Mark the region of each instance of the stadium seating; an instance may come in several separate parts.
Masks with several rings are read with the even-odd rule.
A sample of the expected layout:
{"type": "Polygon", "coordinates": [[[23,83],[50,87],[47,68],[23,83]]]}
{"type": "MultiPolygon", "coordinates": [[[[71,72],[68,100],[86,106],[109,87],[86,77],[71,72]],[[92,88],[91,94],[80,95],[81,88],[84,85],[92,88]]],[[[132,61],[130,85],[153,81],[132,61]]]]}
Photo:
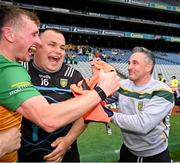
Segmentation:
{"type": "MultiPolygon", "coordinates": [[[[154,52],[156,59],[156,64],[153,73],[153,77],[156,79],[158,79],[158,73],[162,73],[167,82],[167,84],[170,84],[171,77],[174,75],[176,76],[179,81],[180,81],[180,55],[173,53],[164,53],[162,56],[162,52],[154,52]]],[[[121,50],[121,52],[122,53],[113,55],[110,49],[106,49],[107,58],[107,62],[113,66],[114,67],[115,67],[118,72],[127,78],[128,76],[128,69],[127,71],[128,64],[128,60],[131,54],[132,53],[128,50],[121,50]]],[[[75,68],[81,72],[84,77],[89,78],[92,74],[91,66],[89,61],[87,61],[86,56],[80,55],[77,56],[79,61],[77,65],[73,64],[71,65],[75,68]]]]}

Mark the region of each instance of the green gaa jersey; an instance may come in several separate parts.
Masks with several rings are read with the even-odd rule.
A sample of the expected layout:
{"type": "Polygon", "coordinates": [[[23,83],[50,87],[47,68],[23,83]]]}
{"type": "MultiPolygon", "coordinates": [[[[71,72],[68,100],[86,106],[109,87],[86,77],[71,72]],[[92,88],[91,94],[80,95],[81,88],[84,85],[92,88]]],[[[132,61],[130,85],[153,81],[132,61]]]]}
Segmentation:
{"type": "MultiPolygon", "coordinates": [[[[23,102],[32,97],[40,94],[31,83],[30,78],[30,77],[26,71],[23,67],[23,66],[18,63],[12,61],[7,59],[2,55],[0,55],[0,131],[3,131],[10,128],[15,127],[20,128],[21,124],[22,117],[19,113],[15,112],[16,110],[23,102]]],[[[15,162],[17,159],[17,151],[15,151],[7,154],[0,158],[0,162],[15,162]]]]}

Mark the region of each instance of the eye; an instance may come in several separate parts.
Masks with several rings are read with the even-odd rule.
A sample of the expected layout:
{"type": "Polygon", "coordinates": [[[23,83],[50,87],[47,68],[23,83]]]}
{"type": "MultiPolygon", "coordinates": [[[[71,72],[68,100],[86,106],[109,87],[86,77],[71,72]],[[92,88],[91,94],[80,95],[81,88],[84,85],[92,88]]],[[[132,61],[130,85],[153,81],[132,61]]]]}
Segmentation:
{"type": "Polygon", "coordinates": [[[34,37],[39,37],[39,32],[35,32],[31,35],[34,37]]]}
{"type": "Polygon", "coordinates": [[[32,36],[35,37],[38,35],[35,33],[33,33],[32,36]]]}
{"type": "Polygon", "coordinates": [[[52,43],[47,44],[52,47],[54,47],[56,45],[52,43]]]}
{"type": "Polygon", "coordinates": [[[66,50],[65,46],[60,46],[60,49],[64,51],[66,50]]]}
{"type": "Polygon", "coordinates": [[[139,63],[137,61],[133,61],[133,64],[136,65],[139,63]]]}
{"type": "Polygon", "coordinates": [[[65,51],[65,48],[63,47],[59,48],[64,51],[65,51]]]}

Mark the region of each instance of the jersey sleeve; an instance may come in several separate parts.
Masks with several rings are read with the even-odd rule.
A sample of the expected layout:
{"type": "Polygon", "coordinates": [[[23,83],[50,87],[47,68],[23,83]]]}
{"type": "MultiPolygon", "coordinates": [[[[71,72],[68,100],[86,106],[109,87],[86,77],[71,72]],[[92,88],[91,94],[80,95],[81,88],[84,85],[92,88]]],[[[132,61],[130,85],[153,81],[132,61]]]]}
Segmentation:
{"type": "Polygon", "coordinates": [[[73,77],[74,81],[75,79],[74,83],[78,83],[79,81],[83,80],[83,78],[82,74],[78,71],[76,69],[73,77]]]}
{"type": "Polygon", "coordinates": [[[25,101],[30,98],[34,96],[40,95],[40,94],[31,83],[30,77],[27,72],[20,64],[16,64],[8,67],[3,68],[0,73],[0,104],[14,111],[25,101]]]}

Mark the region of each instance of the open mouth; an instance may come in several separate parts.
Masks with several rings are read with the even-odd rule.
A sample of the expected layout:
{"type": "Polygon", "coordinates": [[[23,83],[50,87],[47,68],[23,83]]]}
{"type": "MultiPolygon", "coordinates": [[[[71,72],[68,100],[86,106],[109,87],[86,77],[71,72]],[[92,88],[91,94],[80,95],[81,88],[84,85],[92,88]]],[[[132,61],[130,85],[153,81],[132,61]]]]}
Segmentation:
{"type": "Polygon", "coordinates": [[[36,47],[35,46],[31,46],[28,50],[29,53],[31,54],[35,54],[36,50],[36,47]]]}
{"type": "Polygon", "coordinates": [[[61,59],[59,57],[49,56],[48,58],[50,62],[55,63],[59,63],[57,62],[61,59]]]}

